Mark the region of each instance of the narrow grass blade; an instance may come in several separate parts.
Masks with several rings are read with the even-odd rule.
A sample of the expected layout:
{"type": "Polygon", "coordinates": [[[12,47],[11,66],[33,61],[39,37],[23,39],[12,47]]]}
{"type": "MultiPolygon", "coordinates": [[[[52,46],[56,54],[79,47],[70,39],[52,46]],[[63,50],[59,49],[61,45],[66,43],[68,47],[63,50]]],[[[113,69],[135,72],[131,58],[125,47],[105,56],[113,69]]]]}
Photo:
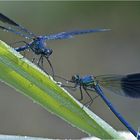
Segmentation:
{"type": "Polygon", "coordinates": [[[93,113],[88,109],[84,107],[84,109],[82,109],[82,105],[78,102],[65,90],[58,86],[56,82],[52,80],[52,78],[47,75],[37,67],[21,55],[7,45],[1,41],[0,44],[0,80],[19,91],[19,93],[22,93],[27,96],[46,109],[60,117],[75,127],[76,127],[88,134],[94,136],[104,139],[119,139],[120,135],[110,126],[105,122],[93,113]]]}

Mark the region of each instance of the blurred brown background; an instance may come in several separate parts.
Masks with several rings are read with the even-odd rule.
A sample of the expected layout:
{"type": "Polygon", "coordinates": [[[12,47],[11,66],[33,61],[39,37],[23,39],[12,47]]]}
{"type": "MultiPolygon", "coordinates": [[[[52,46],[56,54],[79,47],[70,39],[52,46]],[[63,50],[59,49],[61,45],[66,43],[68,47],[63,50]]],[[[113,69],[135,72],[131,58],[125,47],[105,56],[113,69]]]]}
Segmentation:
{"type": "MultiPolygon", "coordinates": [[[[63,31],[71,31],[77,29],[104,28],[109,28],[113,30],[109,32],[98,33],[76,37],[68,40],[52,41],[48,41],[48,47],[52,48],[54,52],[51,58],[56,73],[69,79],[72,75],[77,73],[81,75],[92,74],[96,75],[109,74],[123,74],[140,72],[140,45],[140,2],[48,2],[43,2],[0,2],[0,8],[1,12],[30,30],[39,35],[46,35],[52,33],[57,33],[63,31]]],[[[0,134],[12,134],[44,137],[51,138],[77,138],[86,137],[87,135],[69,125],[61,119],[51,114],[29,99],[3,83],[0,83],[0,134]]],[[[136,130],[140,125],[140,100],[121,97],[106,90],[106,95],[121,113],[132,125],[136,130]]],[[[94,101],[90,109],[106,121],[117,130],[127,130],[119,121],[107,107],[102,100],[99,98],[94,101]]],[[[14,42],[23,39],[13,34],[0,31],[0,39],[8,43],[14,42]]],[[[78,91],[72,95],[78,99],[79,92],[78,91]]],[[[30,54],[28,54],[29,58],[30,54]]]]}

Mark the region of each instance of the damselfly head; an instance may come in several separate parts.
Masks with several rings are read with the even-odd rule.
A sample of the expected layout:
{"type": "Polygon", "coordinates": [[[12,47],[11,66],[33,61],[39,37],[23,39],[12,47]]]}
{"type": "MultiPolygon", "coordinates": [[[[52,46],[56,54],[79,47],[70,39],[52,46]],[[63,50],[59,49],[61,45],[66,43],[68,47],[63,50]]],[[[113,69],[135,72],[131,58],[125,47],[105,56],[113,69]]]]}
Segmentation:
{"type": "Polygon", "coordinates": [[[76,83],[80,80],[80,76],[78,75],[73,75],[71,79],[71,82],[76,83]]]}
{"type": "Polygon", "coordinates": [[[45,48],[44,51],[44,56],[45,54],[48,58],[53,52],[54,51],[50,48],[45,48]]]}

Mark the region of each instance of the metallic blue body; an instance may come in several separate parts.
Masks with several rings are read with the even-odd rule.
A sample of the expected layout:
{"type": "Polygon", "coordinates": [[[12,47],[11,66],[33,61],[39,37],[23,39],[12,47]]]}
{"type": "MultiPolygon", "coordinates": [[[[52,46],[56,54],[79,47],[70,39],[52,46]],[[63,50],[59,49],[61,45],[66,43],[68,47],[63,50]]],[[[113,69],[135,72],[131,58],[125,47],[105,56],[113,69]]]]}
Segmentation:
{"type": "Polygon", "coordinates": [[[23,50],[29,49],[30,46],[26,45],[27,46],[23,46],[15,48],[14,49],[18,52],[25,51],[23,50]]]}
{"type": "Polygon", "coordinates": [[[24,46],[18,47],[14,49],[19,52],[24,51],[27,49],[31,49],[35,54],[40,55],[44,55],[48,57],[52,54],[52,49],[46,47],[46,40],[41,36],[39,37],[38,37],[28,44],[27,44],[24,46]]]}
{"type": "Polygon", "coordinates": [[[129,123],[130,122],[127,122],[123,116],[115,109],[113,105],[105,95],[99,85],[97,84],[94,88],[93,92],[94,91],[96,91],[100,96],[106,104],[115,115],[127,128],[138,140],[140,140],[140,135],[137,135],[140,133],[136,131],[129,123]]]}
{"type": "Polygon", "coordinates": [[[93,86],[94,82],[93,76],[89,75],[87,75],[85,76],[80,78],[81,84],[85,86],[93,86]]]}

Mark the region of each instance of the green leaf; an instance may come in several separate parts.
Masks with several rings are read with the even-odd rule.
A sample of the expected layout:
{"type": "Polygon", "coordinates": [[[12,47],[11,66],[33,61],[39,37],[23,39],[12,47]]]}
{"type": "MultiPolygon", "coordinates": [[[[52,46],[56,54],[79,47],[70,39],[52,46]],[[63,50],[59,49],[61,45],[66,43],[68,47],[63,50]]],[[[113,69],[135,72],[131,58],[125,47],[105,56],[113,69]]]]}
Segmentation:
{"type": "Polygon", "coordinates": [[[39,104],[46,109],[60,117],[75,127],[79,128],[80,129],[86,133],[100,138],[106,139],[121,138],[119,134],[110,126],[105,122],[93,113],[88,109],[86,107],[82,108],[82,105],[77,101],[65,90],[56,84],[55,80],[54,82],[51,77],[47,75],[41,70],[36,66],[29,61],[13,49],[8,46],[4,42],[0,41],[0,80],[11,86],[17,90],[33,100],[35,102],[39,104]]]}

